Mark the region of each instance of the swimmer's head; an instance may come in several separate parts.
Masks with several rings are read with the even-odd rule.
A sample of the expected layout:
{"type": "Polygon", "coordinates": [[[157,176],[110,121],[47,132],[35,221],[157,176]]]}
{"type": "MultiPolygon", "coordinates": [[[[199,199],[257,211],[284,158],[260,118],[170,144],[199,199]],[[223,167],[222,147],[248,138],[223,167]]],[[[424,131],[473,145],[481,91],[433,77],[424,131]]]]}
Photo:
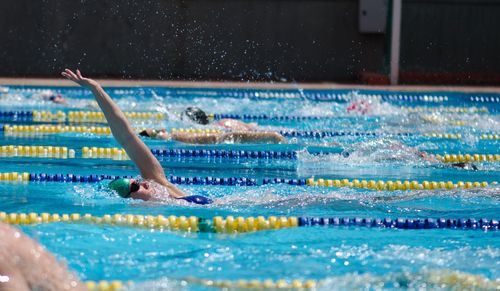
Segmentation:
{"type": "Polygon", "coordinates": [[[471,163],[458,162],[460,163],[455,163],[451,164],[452,167],[459,168],[466,170],[476,171],[478,170],[477,166],[471,163]]]}
{"type": "Polygon", "coordinates": [[[45,90],[47,91],[43,91],[40,95],[44,100],[50,101],[57,104],[65,104],[67,103],[65,99],[62,95],[55,92],[51,90],[45,90]]]}
{"type": "Polygon", "coordinates": [[[133,179],[128,179],[122,178],[124,179],[117,179],[109,183],[109,188],[116,191],[121,197],[126,198],[140,199],[144,200],[148,200],[152,198],[156,191],[155,191],[154,187],[151,187],[151,183],[147,181],[143,181],[141,182],[137,180],[133,179]]]}
{"type": "Polygon", "coordinates": [[[116,191],[121,197],[125,198],[129,198],[131,194],[131,180],[129,179],[123,178],[121,179],[116,179],[109,183],[109,188],[116,191]]]}
{"type": "Polygon", "coordinates": [[[195,122],[199,124],[205,125],[209,123],[209,120],[207,114],[201,109],[197,107],[187,107],[181,115],[181,120],[185,117],[189,118],[190,120],[195,122]]]}
{"type": "Polygon", "coordinates": [[[65,99],[62,95],[58,94],[56,95],[51,97],[50,99],[53,103],[60,104],[65,104],[67,103],[65,99]]]}

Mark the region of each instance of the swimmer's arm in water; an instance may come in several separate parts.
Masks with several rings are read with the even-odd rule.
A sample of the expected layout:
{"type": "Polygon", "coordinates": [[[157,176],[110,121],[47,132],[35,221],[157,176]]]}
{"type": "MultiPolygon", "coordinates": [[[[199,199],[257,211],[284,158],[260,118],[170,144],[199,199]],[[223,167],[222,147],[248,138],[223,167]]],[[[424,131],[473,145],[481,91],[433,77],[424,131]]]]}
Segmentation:
{"type": "Polygon", "coordinates": [[[215,133],[199,133],[179,132],[175,132],[171,134],[172,141],[173,140],[174,140],[185,143],[196,144],[213,144],[217,143],[219,135],[221,134],[215,133]]]}
{"type": "Polygon", "coordinates": [[[288,143],[287,139],[280,134],[276,132],[261,132],[239,131],[231,132],[222,134],[219,138],[218,142],[226,142],[249,143],[254,142],[263,143],[279,143],[284,144],[288,143]]]}
{"type": "Polygon", "coordinates": [[[144,143],[135,133],[124,114],[112,99],[96,81],[83,77],[78,69],[75,73],[68,69],[61,74],[65,77],[73,81],[83,87],[90,89],[94,95],[99,106],[103,112],[110,127],[113,135],[139,169],[142,177],[146,179],[151,179],[168,188],[171,194],[176,198],[186,196],[183,192],[172,184],[166,179],[164,171],[158,160],[154,156],[149,149],[144,143]]]}

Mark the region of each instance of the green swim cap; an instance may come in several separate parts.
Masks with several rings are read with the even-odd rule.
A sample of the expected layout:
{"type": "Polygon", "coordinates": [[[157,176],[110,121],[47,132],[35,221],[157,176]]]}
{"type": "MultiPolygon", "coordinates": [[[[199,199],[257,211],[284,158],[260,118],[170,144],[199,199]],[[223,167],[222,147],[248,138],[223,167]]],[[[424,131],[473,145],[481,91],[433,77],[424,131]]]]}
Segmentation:
{"type": "Polygon", "coordinates": [[[120,196],[124,198],[128,198],[130,195],[130,180],[125,178],[120,178],[122,179],[116,179],[109,183],[109,188],[116,191],[120,196]]]}

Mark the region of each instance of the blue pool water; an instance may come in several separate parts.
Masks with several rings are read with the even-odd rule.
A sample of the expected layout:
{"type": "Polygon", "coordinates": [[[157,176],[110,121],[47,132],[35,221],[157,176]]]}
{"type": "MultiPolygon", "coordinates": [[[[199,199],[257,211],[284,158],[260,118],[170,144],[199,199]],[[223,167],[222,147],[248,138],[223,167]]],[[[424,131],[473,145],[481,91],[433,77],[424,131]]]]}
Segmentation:
{"type": "MultiPolygon", "coordinates": [[[[107,181],[90,183],[50,182],[17,183],[0,181],[0,212],[88,213],[99,216],[107,214],[181,215],[208,218],[216,216],[279,216],[391,218],[500,218],[500,187],[493,182],[500,181],[500,160],[475,162],[477,171],[454,168],[444,163],[422,159],[412,149],[434,154],[499,154],[500,139],[483,137],[500,133],[500,94],[441,93],[327,90],[138,88],[114,88],[107,90],[124,111],[152,111],[165,113],[169,118],[161,121],[133,121],[133,127],[199,128],[179,119],[176,113],[193,104],[208,112],[258,123],[263,129],[277,131],[287,135],[289,145],[232,144],[212,145],[188,145],[173,141],[144,140],[153,149],[225,151],[224,156],[159,156],[167,174],[178,177],[249,178],[258,185],[179,185],[188,193],[205,195],[217,201],[211,206],[181,204],[171,205],[124,200],[106,190],[107,181]],[[327,179],[391,180],[489,182],[487,187],[445,190],[378,191],[351,187],[327,187],[270,183],[263,184],[263,180],[286,179],[298,181],[312,177],[327,179]],[[357,114],[345,110],[356,99],[371,103],[368,114],[357,114]],[[258,157],[260,152],[293,152],[292,157],[258,157]],[[254,152],[254,157],[229,156],[230,151],[254,152]],[[441,138],[431,134],[460,134],[460,138],[441,138]]],[[[186,278],[217,280],[316,280],[320,290],[368,289],[471,288],[462,278],[473,276],[485,284],[477,286],[484,289],[497,286],[500,275],[500,235],[498,231],[479,229],[413,229],[371,228],[356,226],[312,226],[238,234],[190,233],[178,231],[162,231],[113,226],[60,223],[20,226],[23,231],[37,240],[75,271],[82,280],[132,280],[135,289],[154,290],[198,290],[211,289],[186,278]],[[448,274],[455,274],[455,280],[449,280],[448,274]]],[[[85,175],[139,175],[131,162],[106,159],[82,159],[82,147],[120,147],[111,136],[77,133],[17,135],[1,131],[0,145],[24,145],[65,146],[76,151],[76,159],[1,157],[1,172],[19,172],[85,175]]],[[[50,124],[31,120],[25,111],[97,111],[90,92],[77,88],[20,87],[13,86],[0,89],[0,123],[11,125],[50,124]],[[69,106],[56,105],[36,97],[41,91],[49,89],[63,94],[69,101],[69,106]]],[[[101,122],[76,126],[105,126],[101,122]]]]}

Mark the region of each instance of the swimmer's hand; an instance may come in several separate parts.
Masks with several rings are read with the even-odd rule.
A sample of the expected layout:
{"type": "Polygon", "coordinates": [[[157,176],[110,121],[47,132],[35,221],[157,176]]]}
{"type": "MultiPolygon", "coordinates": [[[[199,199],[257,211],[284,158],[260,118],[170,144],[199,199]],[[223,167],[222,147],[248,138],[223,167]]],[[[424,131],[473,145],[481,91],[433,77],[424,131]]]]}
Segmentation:
{"type": "Polygon", "coordinates": [[[61,73],[61,75],[83,87],[90,89],[94,88],[99,86],[99,84],[95,81],[91,79],[83,77],[78,69],[76,70],[76,74],[72,71],[69,69],[65,69],[65,71],[61,73]]]}

